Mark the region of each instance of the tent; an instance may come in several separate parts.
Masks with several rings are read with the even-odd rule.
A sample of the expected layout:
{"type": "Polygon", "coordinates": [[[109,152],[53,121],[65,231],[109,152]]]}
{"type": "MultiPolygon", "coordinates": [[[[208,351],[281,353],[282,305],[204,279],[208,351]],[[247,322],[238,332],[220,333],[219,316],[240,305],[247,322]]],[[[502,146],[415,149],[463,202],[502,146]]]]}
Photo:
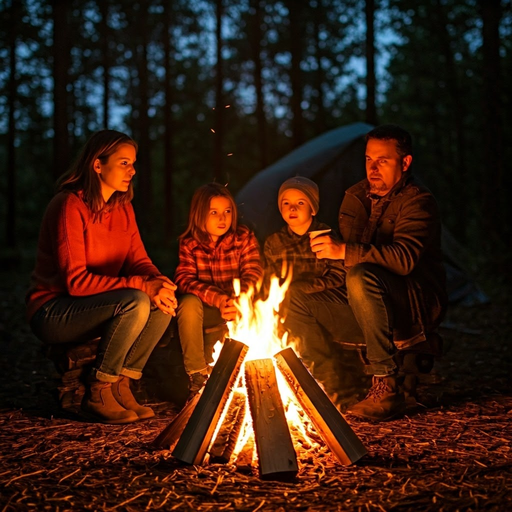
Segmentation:
{"type": "MultiPolygon", "coordinates": [[[[364,123],[355,123],[331,130],[307,142],[265,169],[256,174],[236,195],[241,221],[253,229],[261,243],[272,233],[278,230],[284,224],[277,206],[277,196],[280,185],[287,179],[294,176],[303,176],[313,180],[318,184],[320,192],[320,207],[318,218],[334,228],[338,226],[338,212],[345,190],[366,176],[364,154],[365,148],[364,135],[374,127],[364,123]]],[[[464,258],[464,250],[447,229],[443,227],[443,250],[447,272],[449,297],[452,302],[461,302],[470,305],[489,301],[465,269],[464,258]]]]}

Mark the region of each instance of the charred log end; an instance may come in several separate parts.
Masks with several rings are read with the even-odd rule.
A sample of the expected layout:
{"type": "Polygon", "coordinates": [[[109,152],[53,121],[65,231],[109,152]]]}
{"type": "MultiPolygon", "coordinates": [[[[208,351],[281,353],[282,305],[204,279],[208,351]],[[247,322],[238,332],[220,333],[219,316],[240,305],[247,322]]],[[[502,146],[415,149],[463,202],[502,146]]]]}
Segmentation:
{"type": "Polygon", "coordinates": [[[274,356],[278,367],[302,407],[326,444],[342,464],[349,465],[355,462],[368,453],[358,437],[295,353],[292,348],[288,347],[274,356]]]}
{"type": "Polygon", "coordinates": [[[153,441],[150,446],[156,449],[162,449],[173,450],[188,422],[200,398],[200,393],[198,393],[187,402],[183,408],[168,426],[167,425],[153,441]]]}
{"type": "Polygon", "coordinates": [[[240,342],[228,338],[224,343],[218,359],[195,407],[172,453],[174,457],[188,464],[202,464],[224,407],[228,400],[232,389],[238,377],[242,363],[248,350],[248,346],[240,342]]]}

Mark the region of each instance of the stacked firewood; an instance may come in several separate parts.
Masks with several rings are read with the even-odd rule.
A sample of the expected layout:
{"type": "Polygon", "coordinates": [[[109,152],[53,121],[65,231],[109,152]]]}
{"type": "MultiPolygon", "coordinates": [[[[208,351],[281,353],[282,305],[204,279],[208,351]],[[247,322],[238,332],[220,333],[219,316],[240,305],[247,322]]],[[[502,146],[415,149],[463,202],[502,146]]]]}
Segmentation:
{"type": "Polygon", "coordinates": [[[64,345],[52,345],[48,350],[47,356],[53,361],[57,370],[61,375],[60,380],[57,386],[58,394],[58,398],[62,409],[69,412],[78,413],[80,409],[80,405],[85,391],[84,380],[87,373],[95,359],[99,338],[82,344],[64,345]]]}

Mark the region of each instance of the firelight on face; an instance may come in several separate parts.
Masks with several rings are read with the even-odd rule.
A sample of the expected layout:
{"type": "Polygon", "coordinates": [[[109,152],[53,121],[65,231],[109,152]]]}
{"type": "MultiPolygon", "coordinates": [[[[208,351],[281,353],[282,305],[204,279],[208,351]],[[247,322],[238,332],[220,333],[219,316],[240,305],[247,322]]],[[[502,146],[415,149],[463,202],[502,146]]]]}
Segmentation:
{"type": "Polygon", "coordinates": [[[283,218],[294,232],[300,235],[305,233],[309,227],[312,221],[312,217],[313,213],[311,208],[310,203],[302,191],[290,188],[285,191],[281,198],[280,210],[283,218]]]}
{"type": "Polygon", "coordinates": [[[220,237],[227,233],[231,226],[232,222],[232,205],[230,200],[223,196],[215,196],[210,201],[210,207],[206,223],[206,230],[211,238],[215,243],[220,237]]]}
{"type": "Polygon", "coordinates": [[[395,140],[387,140],[371,139],[367,141],[366,152],[366,168],[367,178],[370,185],[370,189],[372,193],[380,196],[386,195],[391,189],[401,178],[403,174],[409,167],[412,160],[412,156],[408,155],[402,158],[398,154],[395,140]]]}
{"type": "Polygon", "coordinates": [[[134,166],[136,159],[136,152],[135,147],[130,144],[122,144],[117,151],[110,156],[104,165],[98,158],[94,163],[94,168],[100,179],[102,195],[105,202],[107,202],[114,192],[127,192],[132,179],[136,172],[134,166]]]}

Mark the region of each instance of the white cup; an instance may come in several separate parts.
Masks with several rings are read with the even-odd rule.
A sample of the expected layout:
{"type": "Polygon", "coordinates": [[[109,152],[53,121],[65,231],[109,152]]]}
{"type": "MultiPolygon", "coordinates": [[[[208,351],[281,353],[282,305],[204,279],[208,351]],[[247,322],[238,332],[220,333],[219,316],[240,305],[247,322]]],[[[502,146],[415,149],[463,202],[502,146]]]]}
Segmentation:
{"type": "Polygon", "coordinates": [[[310,239],[313,239],[320,235],[325,234],[331,232],[331,229],[325,229],[323,230],[317,230],[309,232],[310,239]]]}

